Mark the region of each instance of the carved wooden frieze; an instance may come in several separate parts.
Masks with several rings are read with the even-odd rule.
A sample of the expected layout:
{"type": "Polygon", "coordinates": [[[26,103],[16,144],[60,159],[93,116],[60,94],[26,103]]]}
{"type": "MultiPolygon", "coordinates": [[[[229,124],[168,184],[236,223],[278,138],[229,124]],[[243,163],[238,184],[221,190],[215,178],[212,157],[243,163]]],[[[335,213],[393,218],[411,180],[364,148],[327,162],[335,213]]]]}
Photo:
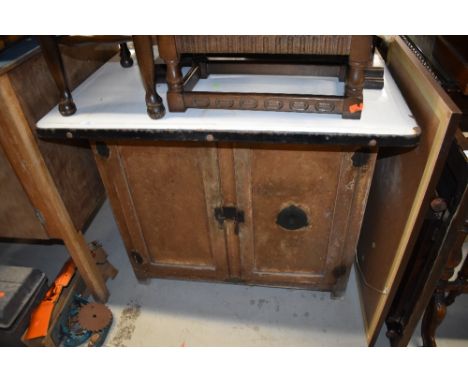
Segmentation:
{"type": "Polygon", "coordinates": [[[189,108],[211,108],[224,109],[247,110],[281,111],[286,112],[328,113],[341,113],[343,108],[343,99],[339,97],[329,99],[329,97],[311,96],[283,95],[267,94],[261,95],[248,93],[242,94],[206,92],[191,92],[183,94],[184,105],[189,108]]]}

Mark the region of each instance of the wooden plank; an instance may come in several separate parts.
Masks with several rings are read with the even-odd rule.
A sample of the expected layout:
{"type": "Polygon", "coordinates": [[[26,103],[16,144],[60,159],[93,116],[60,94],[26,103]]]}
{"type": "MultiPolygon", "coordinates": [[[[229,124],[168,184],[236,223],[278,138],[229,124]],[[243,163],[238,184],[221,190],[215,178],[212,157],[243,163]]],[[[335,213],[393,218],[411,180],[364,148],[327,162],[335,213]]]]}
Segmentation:
{"type": "MultiPolygon", "coordinates": [[[[352,166],[351,170],[353,177],[352,179],[353,187],[352,199],[349,205],[346,230],[343,235],[344,237],[340,255],[333,266],[335,270],[340,269],[346,272],[335,273],[336,282],[332,292],[337,297],[344,293],[348,281],[351,268],[356,257],[357,245],[366,208],[377,157],[377,147],[370,147],[368,150],[360,149],[364,151],[352,155],[362,155],[361,160],[366,162],[359,166],[352,166]]],[[[348,155],[352,161],[354,158],[348,155]]],[[[349,187],[349,183],[344,186],[349,187]]]]}
{"type": "Polygon", "coordinates": [[[444,161],[459,118],[459,110],[439,85],[429,74],[400,38],[396,38],[391,44],[388,55],[388,66],[401,90],[422,132],[419,147],[409,151],[388,150],[379,154],[359,244],[357,261],[358,279],[368,344],[374,343],[393,299],[418,233],[429,201],[429,197],[435,188],[444,161]]]}
{"type": "MultiPolygon", "coordinates": [[[[218,157],[222,199],[223,199],[222,206],[237,206],[236,183],[235,173],[234,154],[232,145],[228,144],[220,144],[218,148],[218,157]]],[[[239,238],[236,229],[239,230],[234,221],[230,220],[226,220],[223,224],[224,225],[226,246],[230,278],[240,280],[241,278],[241,264],[239,250],[239,238]]]]}

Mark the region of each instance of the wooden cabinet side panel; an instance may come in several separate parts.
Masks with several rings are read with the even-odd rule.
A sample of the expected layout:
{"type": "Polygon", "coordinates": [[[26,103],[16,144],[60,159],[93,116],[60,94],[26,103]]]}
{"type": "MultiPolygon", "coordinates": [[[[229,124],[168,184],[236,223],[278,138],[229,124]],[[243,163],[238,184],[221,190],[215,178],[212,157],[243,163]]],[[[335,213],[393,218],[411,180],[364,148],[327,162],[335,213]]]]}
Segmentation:
{"type": "MultiPolygon", "coordinates": [[[[351,269],[356,257],[358,242],[369,195],[377,157],[377,151],[375,147],[373,148],[364,148],[365,153],[360,153],[356,155],[366,155],[365,163],[359,166],[354,166],[350,163],[348,167],[348,171],[352,177],[351,183],[345,180],[346,197],[342,200],[348,206],[341,209],[347,211],[346,224],[346,228],[344,232],[337,234],[344,237],[339,255],[334,257],[329,253],[330,264],[327,268],[332,270],[329,274],[330,282],[334,283],[333,292],[335,296],[340,296],[345,291],[351,269]],[[350,193],[352,186],[352,193],[350,193]]],[[[348,161],[352,162],[355,153],[349,152],[343,157],[348,161]]]]}
{"type": "MultiPolygon", "coordinates": [[[[83,230],[94,213],[101,205],[105,198],[105,192],[97,170],[88,142],[58,142],[38,140],[38,146],[76,228],[83,230]]],[[[36,122],[57,104],[60,96],[40,51],[11,70],[8,74],[12,85],[31,129],[35,130],[36,122]]],[[[64,63],[72,89],[76,87],[117,52],[116,48],[108,45],[103,48],[85,47],[63,48],[64,63]]]]}
{"type": "Polygon", "coordinates": [[[54,180],[54,182],[62,198],[76,229],[81,230],[85,230],[96,212],[101,206],[106,198],[105,190],[100,177],[91,151],[87,142],[74,142],[72,145],[67,142],[50,142],[39,140],[38,145],[44,158],[44,160],[54,180]]]}

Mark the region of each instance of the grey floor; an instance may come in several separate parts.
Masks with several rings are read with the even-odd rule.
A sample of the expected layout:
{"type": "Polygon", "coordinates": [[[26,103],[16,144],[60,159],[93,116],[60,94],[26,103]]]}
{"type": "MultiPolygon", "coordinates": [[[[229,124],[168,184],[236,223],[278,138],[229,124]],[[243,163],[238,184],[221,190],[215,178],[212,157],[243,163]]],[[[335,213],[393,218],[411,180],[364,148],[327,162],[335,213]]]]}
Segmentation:
{"type": "MultiPolygon", "coordinates": [[[[154,279],[147,285],[139,284],[133,274],[108,203],[105,203],[85,235],[88,241],[99,240],[109,254],[111,262],[119,269],[119,275],[108,283],[111,294],[109,305],[114,315],[114,322],[106,342],[107,346],[366,346],[357,289],[353,271],[344,299],[332,301],[327,293],[277,288],[253,287],[239,285],[154,279]]],[[[50,279],[54,278],[68,256],[65,247],[61,245],[33,245],[0,243],[0,263],[5,264],[33,266],[45,271],[50,279]]],[[[438,346],[468,346],[468,296],[464,295],[449,309],[447,317],[438,331],[438,346]]],[[[420,346],[419,328],[411,342],[411,346],[420,346]]],[[[376,345],[389,346],[382,332],[376,345]]]]}

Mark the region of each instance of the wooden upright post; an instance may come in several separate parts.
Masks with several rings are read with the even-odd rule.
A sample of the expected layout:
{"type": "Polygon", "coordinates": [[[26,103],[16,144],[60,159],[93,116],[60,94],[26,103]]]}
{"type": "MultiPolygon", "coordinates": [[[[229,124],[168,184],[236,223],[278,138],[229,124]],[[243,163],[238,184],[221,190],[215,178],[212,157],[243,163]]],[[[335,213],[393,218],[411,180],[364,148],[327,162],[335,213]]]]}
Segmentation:
{"type": "Polygon", "coordinates": [[[52,36],[40,36],[39,39],[44,59],[45,59],[54,80],[60,93],[59,108],[60,113],[64,116],[68,116],[73,115],[76,111],[76,106],[73,100],[68,82],[56,37],[52,36]]]}
{"type": "Polygon", "coordinates": [[[348,119],[360,119],[362,110],[364,105],[363,98],[363,91],[365,80],[365,70],[368,65],[372,49],[372,36],[352,36],[349,59],[349,67],[345,85],[345,97],[342,116],[348,119]]]}
{"type": "Polygon", "coordinates": [[[147,107],[147,112],[151,119],[161,119],[165,114],[165,110],[163,102],[156,90],[156,76],[153,51],[153,46],[151,36],[147,35],[137,35],[133,37],[134,46],[140,72],[146,94],[145,99],[147,107]]]}
{"type": "Polygon", "coordinates": [[[168,88],[167,97],[169,110],[177,112],[185,111],[186,109],[182,92],[183,90],[183,78],[180,65],[180,57],[176,47],[175,36],[158,36],[158,47],[160,56],[166,64],[167,68],[167,75],[166,73],[168,88]]]}

